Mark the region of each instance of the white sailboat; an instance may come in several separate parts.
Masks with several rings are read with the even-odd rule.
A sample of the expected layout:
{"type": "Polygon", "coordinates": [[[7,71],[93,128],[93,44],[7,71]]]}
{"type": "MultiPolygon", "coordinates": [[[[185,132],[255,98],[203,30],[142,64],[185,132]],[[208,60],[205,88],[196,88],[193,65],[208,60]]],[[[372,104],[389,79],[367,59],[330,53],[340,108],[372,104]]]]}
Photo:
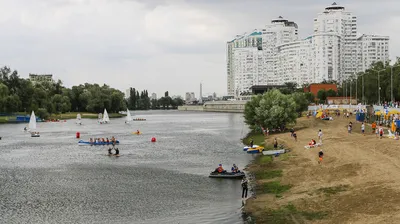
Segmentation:
{"type": "Polygon", "coordinates": [[[105,123],[109,123],[110,121],[108,114],[106,109],[104,109],[103,119],[102,122],[105,123]]]}
{"type": "Polygon", "coordinates": [[[76,124],[77,124],[81,125],[82,123],[81,118],[81,114],[77,114],[77,119],[76,124]]]}
{"type": "Polygon", "coordinates": [[[127,115],[125,123],[128,123],[126,124],[130,123],[131,120],[132,122],[132,119],[129,109],[127,109],[127,115]]]}
{"type": "Polygon", "coordinates": [[[29,123],[29,130],[31,134],[31,137],[40,137],[40,136],[39,132],[36,132],[37,125],[36,124],[36,117],[34,111],[32,111],[32,112],[29,123]]]}

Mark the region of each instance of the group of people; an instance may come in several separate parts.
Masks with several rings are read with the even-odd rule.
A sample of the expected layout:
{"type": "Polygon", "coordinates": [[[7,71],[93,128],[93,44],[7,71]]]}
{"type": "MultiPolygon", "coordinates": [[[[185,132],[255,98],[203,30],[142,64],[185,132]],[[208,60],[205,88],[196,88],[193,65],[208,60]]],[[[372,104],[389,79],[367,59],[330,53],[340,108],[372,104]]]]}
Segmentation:
{"type": "Polygon", "coordinates": [[[111,139],[107,138],[90,138],[89,141],[91,145],[100,143],[103,144],[108,144],[106,145],[110,144],[114,145],[116,144],[116,140],[114,136],[113,135],[111,139]]]}
{"type": "MultiPolygon", "coordinates": [[[[216,168],[214,172],[221,173],[226,173],[227,171],[223,169],[222,164],[219,164],[217,168],[216,168]]],[[[233,164],[232,169],[231,167],[231,172],[234,173],[239,173],[241,172],[236,164],[233,164]]]]}

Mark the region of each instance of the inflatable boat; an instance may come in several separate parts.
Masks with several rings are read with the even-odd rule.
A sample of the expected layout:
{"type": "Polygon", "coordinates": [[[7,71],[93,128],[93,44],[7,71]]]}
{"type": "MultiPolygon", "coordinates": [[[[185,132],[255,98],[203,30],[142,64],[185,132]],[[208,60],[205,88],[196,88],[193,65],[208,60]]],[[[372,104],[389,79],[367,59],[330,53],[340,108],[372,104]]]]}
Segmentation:
{"type": "MultiPolygon", "coordinates": [[[[89,143],[91,142],[87,141],[80,140],[78,143],[79,146],[96,145],[94,146],[101,145],[112,145],[112,144],[110,141],[109,143],[105,142],[95,142],[89,143]]],[[[117,145],[119,145],[119,141],[117,139],[116,144],[117,145]]]]}
{"type": "Polygon", "coordinates": [[[229,178],[227,179],[232,178],[241,178],[245,177],[245,173],[243,172],[234,173],[230,172],[221,173],[215,172],[211,172],[209,176],[211,178],[229,178]]]}

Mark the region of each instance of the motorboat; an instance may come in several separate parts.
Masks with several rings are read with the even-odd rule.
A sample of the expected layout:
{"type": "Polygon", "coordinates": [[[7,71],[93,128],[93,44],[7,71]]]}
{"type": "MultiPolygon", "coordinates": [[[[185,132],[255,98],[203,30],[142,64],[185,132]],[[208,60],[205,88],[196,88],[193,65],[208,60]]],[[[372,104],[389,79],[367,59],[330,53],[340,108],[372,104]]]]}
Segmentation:
{"type": "Polygon", "coordinates": [[[243,151],[246,151],[251,148],[255,149],[256,148],[261,147],[258,145],[253,145],[252,147],[248,146],[245,146],[243,149],[243,151]]]}
{"type": "Polygon", "coordinates": [[[247,153],[252,154],[262,153],[264,151],[264,147],[260,146],[259,146],[255,148],[251,148],[247,150],[247,153]]]}
{"type": "Polygon", "coordinates": [[[209,176],[211,178],[226,178],[228,179],[241,178],[245,177],[245,173],[243,172],[239,172],[235,173],[231,172],[226,172],[222,173],[216,172],[211,172],[209,176]]]}
{"type": "MultiPolygon", "coordinates": [[[[94,146],[112,145],[112,142],[92,142],[80,140],[78,143],[79,146],[96,145],[94,146]]],[[[116,140],[116,145],[119,145],[120,141],[119,143],[119,140],[116,140]]]]}

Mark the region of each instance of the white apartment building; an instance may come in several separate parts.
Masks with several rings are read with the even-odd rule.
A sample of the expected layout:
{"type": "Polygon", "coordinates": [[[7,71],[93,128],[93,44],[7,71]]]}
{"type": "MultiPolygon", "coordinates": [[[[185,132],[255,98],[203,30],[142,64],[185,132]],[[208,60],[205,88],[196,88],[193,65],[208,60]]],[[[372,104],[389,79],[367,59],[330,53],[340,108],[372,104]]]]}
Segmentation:
{"type": "Polygon", "coordinates": [[[310,38],[312,39],[310,60],[312,61],[312,65],[309,71],[310,77],[308,83],[320,83],[325,80],[327,81],[336,80],[341,80],[341,75],[343,72],[341,48],[341,37],[332,31],[328,33],[321,33],[315,34],[310,38]]]}
{"type": "Polygon", "coordinates": [[[151,99],[153,99],[157,100],[157,94],[156,93],[152,93],[151,95],[151,99]]]}
{"type": "Polygon", "coordinates": [[[312,65],[311,54],[312,36],[303,40],[284,44],[277,47],[277,66],[276,70],[277,72],[277,76],[280,78],[279,83],[295,82],[296,83],[308,83],[312,81],[310,74],[311,67],[312,65]]]}
{"type": "Polygon", "coordinates": [[[243,48],[235,48],[233,51],[233,58],[234,58],[233,62],[234,86],[235,86],[234,95],[238,96],[242,93],[248,92],[251,86],[258,84],[259,72],[262,71],[262,62],[259,62],[259,59],[262,59],[262,52],[255,47],[247,47],[243,48]],[[261,65],[261,68],[258,66],[261,65]]]}
{"type": "MultiPolygon", "coordinates": [[[[320,40],[316,42],[316,49],[322,49],[324,45],[332,41],[336,42],[340,41],[339,46],[339,53],[340,57],[337,64],[327,64],[333,60],[328,60],[324,67],[336,67],[339,71],[338,76],[331,79],[340,81],[357,72],[358,63],[357,58],[357,17],[350,12],[346,11],[344,7],[334,3],[330,6],[326,7],[324,11],[318,14],[314,21],[314,35],[325,34],[327,35],[318,36],[320,40]],[[339,41],[338,39],[332,35],[336,35],[341,38],[339,41]]],[[[321,74],[317,74],[316,77],[321,76],[321,74]]],[[[331,53],[335,55],[335,52],[331,53]]],[[[323,53],[328,53],[324,51],[323,53]]]]}
{"type": "Polygon", "coordinates": [[[363,34],[358,39],[358,48],[357,53],[358,51],[357,59],[359,63],[358,71],[364,71],[370,68],[371,65],[375,63],[380,61],[384,63],[384,64],[389,61],[389,36],[367,35],[363,34]]]}
{"type": "Polygon", "coordinates": [[[296,23],[287,20],[280,16],[276,19],[271,21],[271,24],[266,25],[262,32],[263,71],[264,79],[263,84],[267,83],[273,85],[278,85],[282,82],[281,78],[278,74],[277,70],[278,46],[283,44],[292,42],[298,40],[298,27],[296,23]]]}
{"type": "Polygon", "coordinates": [[[280,17],[272,21],[261,30],[255,30],[249,35],[239,35],[233,40],[227,43],[227,79],[228,95],[237,96],[242,92],[247,92],[252,85],[281,85],[287,82],[295,82],[300,86],[306,83],[318,83],[333,80],[340,82],[352,75],[364,71],[377,61],[387,62],[389,58],[389,36],[363,35],[357,37],[357,17],[340,5],[334,3],[318,13],[314,21],[314,27],[313,34],[303,40],[299,40],[297,24],[280,17]]]}

